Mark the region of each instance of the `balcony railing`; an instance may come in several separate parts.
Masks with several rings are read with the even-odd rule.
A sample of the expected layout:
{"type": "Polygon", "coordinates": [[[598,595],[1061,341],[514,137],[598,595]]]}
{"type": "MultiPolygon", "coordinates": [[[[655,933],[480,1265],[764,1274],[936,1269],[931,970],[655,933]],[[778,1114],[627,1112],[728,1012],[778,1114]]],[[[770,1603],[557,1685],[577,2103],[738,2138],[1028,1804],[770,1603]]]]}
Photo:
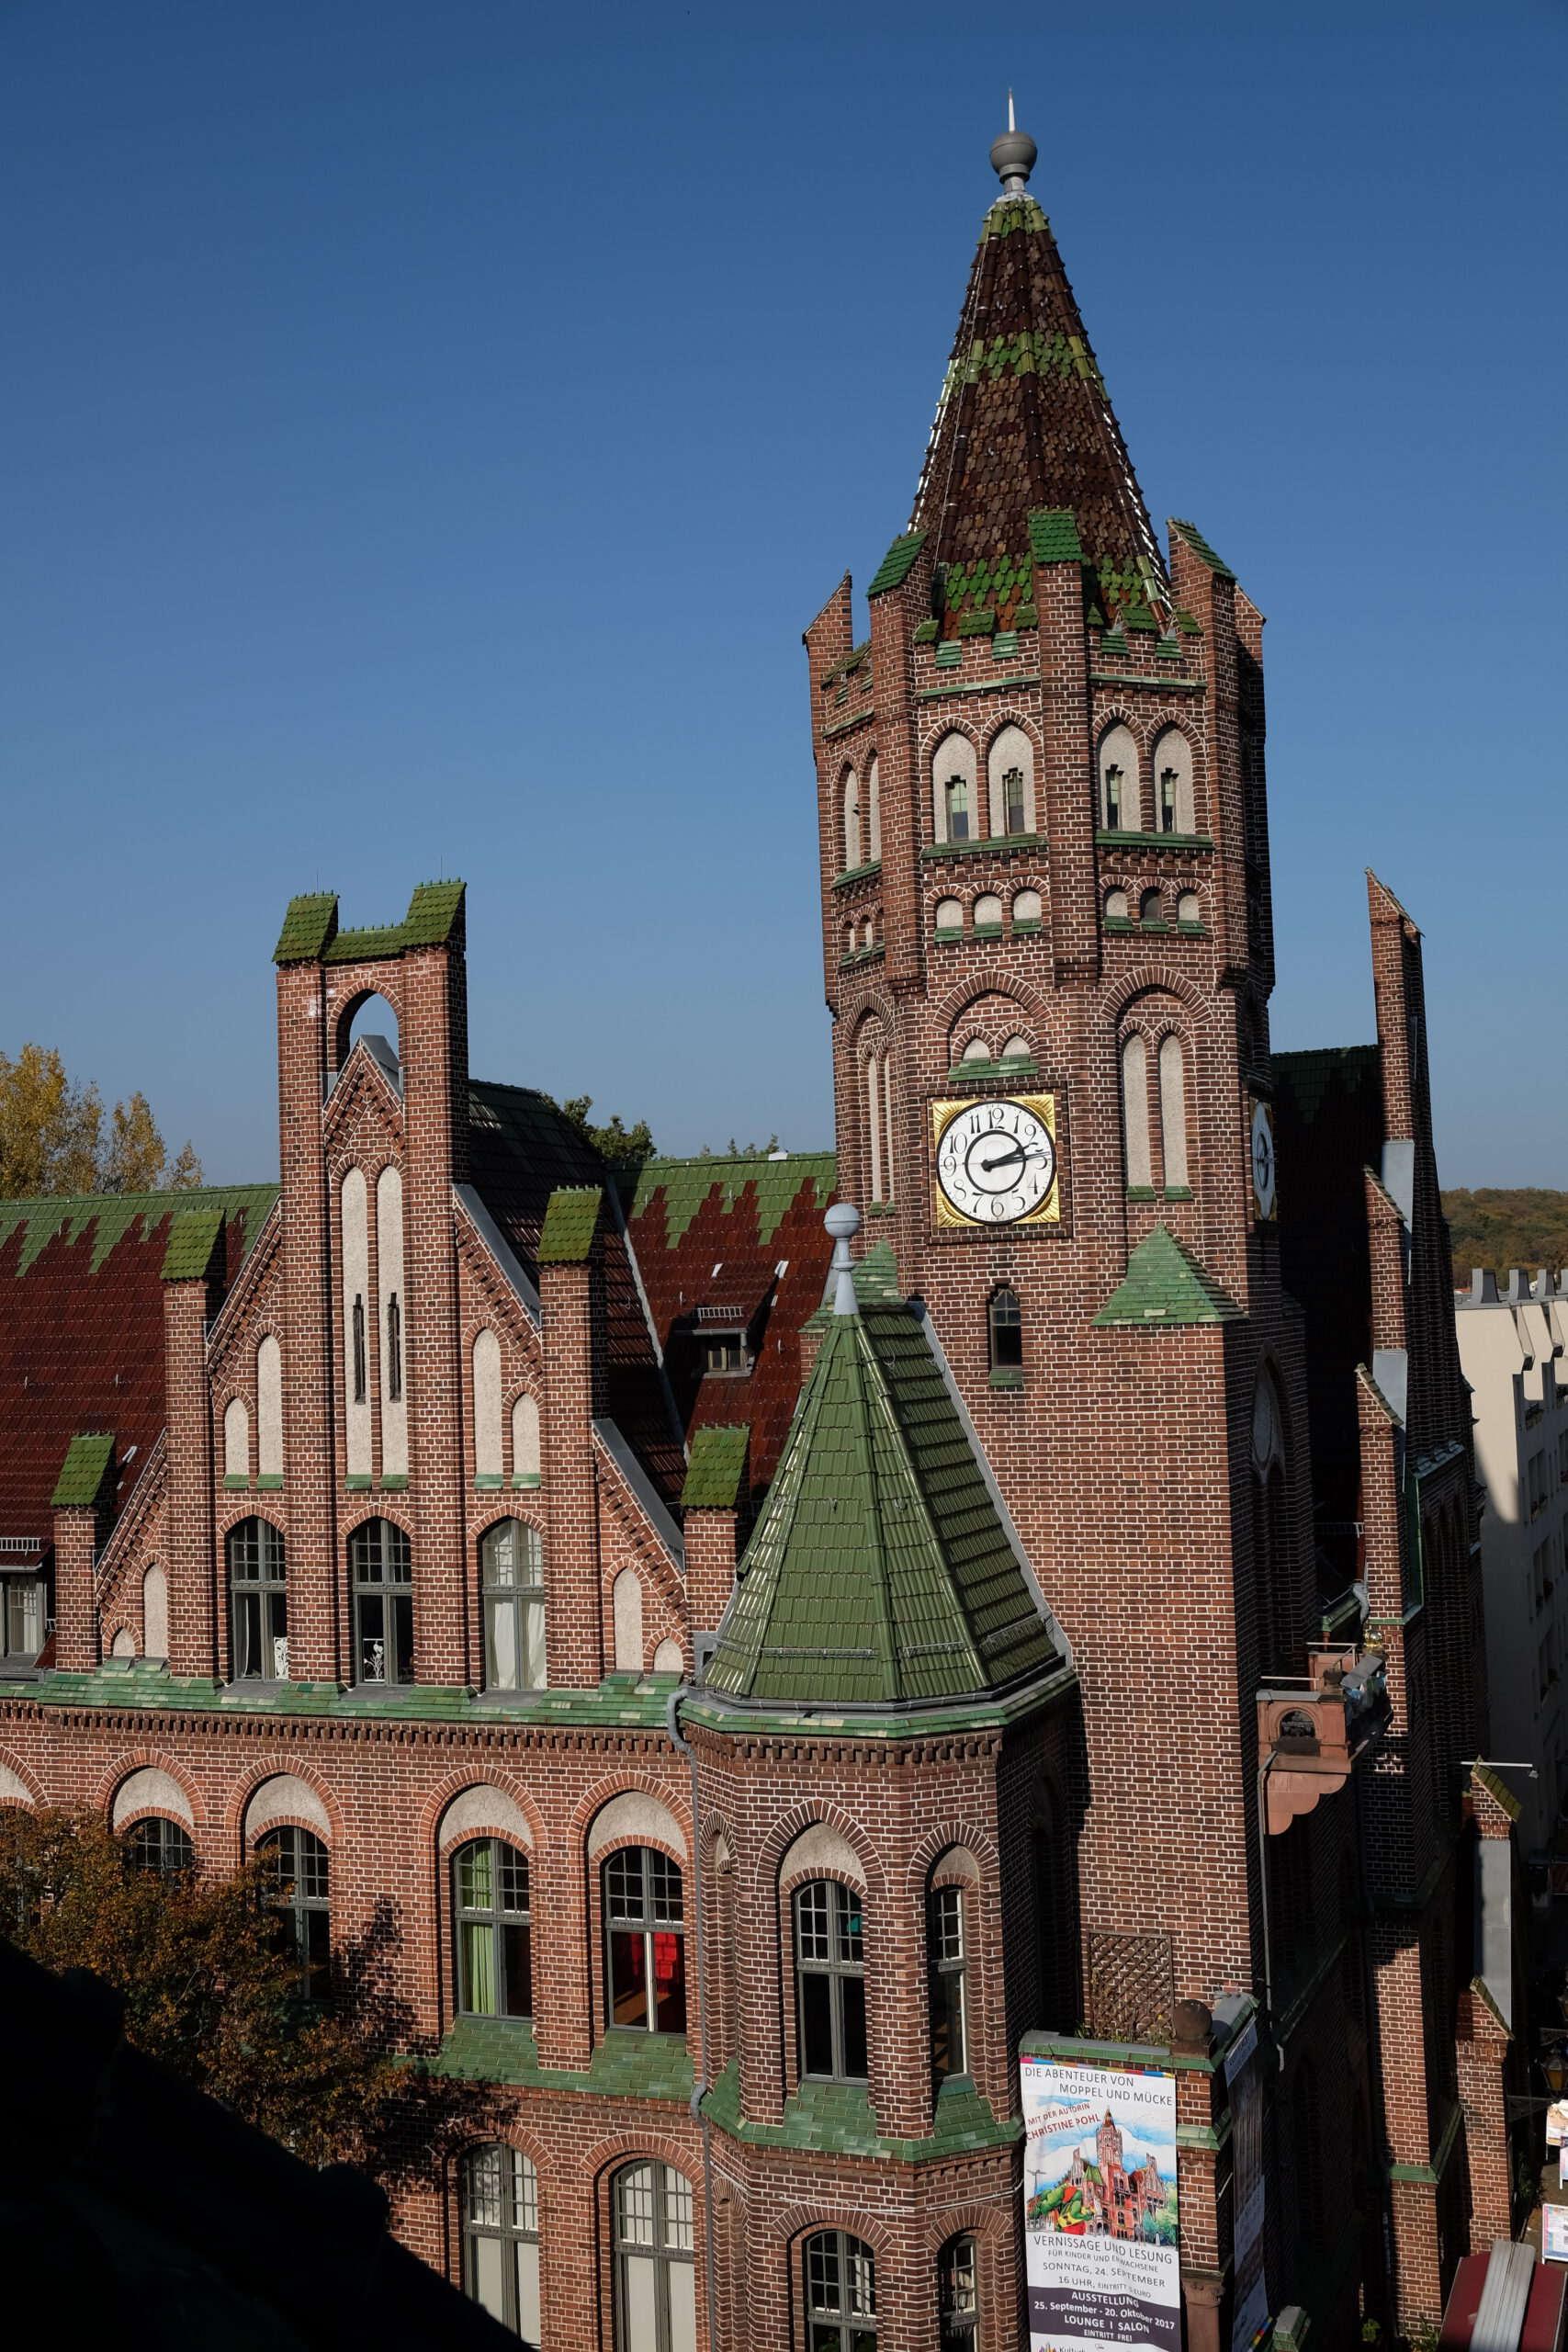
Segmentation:
{"type": "Polygon", "coordinates": [[[1309,1650],[1306,1678],[1273,1678],[1258,1694],[1259,1756],[1266,1798],[1268,1833],[1276,1836],[1346,1784],[1357,1759],[1379,1736],[1389,1716],[1383,1653],[1341,1643],[1309,1650]]]}

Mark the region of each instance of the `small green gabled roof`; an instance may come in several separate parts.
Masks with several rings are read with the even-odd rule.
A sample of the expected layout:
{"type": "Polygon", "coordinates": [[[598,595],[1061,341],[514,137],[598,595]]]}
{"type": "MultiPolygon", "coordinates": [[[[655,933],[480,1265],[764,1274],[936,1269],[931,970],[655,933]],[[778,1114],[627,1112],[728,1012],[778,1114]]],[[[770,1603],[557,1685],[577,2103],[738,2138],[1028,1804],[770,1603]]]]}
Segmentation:
{"type": "Polygon", "coordinates": [[[115,1439],[112,1432],[79,1434],[72,1438],[51,1498],[53,1509],[91,1509],[96,1502],[114,1453],[115,1439]]]}
{"type": "Polygon", "coordinates": [[[553,1191],[548,1199],[537,1253],[539,1263],[580,1263],[590,1258],[604,1195],[601,1187],[576,1187],[553,1191]]]}
{"type": "Polygon", "coordinates": [[[913,566],[927,536],[923,529],[906,533],[894,541],[885,556],[866,592],[868,599],[902,585],[913,566]]]}
{"type": "Polygon", "coordinates": [[[706,1680],[717,1691],[761,1702],[889,1707],[998,1691],[1057,1663],[1057,1652],[919,1319],[907,1305],[888,1303],[830,1317],[773,1487],[743,1560],[741,1580],[723,1622],[706,1680]]]}
{"type": "Polygon", "coordinates": [[[214,1251],[225,1227],[222,1208],[203,1205],[180,1210],[172,1220],[162,1269],[162,1280],[203,1279],[209,1272],[214,1251]]]}
{"type": "Polygon", "coordinates": [[[745,1474],[750,1430],[750,1425],[699,1427],[692,1435],[687,1472],[681,1499],[685,1509],[734,1509],[739,1499],[745,1474]]]}
{"type": "Polygon", "coordinates": [[[1204,1272],[1197,1261],[1163,1225],[1157,1225],[1134,1249],[1123,1281],[1094,1319],[1095,1327],[1202,1324],[1232,1319],[1245,1312],[1204,1272]]]}
{"type": "Polygon", "coordinates": [[[349,963],[395,957],[411,948],[444,944],[460,926],[466,888],[460,880],[423,883],[414,888],[406,917],[400,924],[341,931],[338,927],[338,899],[333,893],[309,895],[290,900],[274,958],[280,965],[320,959],[332,963],[349,963]]]}
{"type": "Polygon", "coordinates": [[[1235,582],[1236,575],[1190,522],[1172,518],[1170,527],[1193,552],[1219,577],[1235,582]]]}
{"type": "Polygon", "coordinates": [[[1085,560],[1075,517],[1070,509],[1032,510],[1028,517],[1032,556],[1038,564],[1067,560],[1081,562],[1085,560]]]}

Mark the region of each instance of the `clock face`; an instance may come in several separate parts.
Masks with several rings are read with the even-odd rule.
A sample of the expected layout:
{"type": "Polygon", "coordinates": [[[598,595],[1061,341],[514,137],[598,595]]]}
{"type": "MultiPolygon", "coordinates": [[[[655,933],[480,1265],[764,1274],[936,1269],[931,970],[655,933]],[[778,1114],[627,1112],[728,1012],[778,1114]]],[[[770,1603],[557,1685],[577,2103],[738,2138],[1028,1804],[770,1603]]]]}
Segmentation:
{"type": "Polygon", "coordinates": [[[1054,1097],[1032,1097],[1017,1100],[937,1103],[934,1110],[939,1222],[994,1227],[1057,1218],[1054,1097]]]}
{"type": "Polygon", "coordinates": [[[1250,1135],[1251,1171],[1257,1217],[1260,1220],[1272,1219],[1275,1211],[1276,1165],[1270,1106],[1258,1102],[1253,1107],[1250,1135]]]}

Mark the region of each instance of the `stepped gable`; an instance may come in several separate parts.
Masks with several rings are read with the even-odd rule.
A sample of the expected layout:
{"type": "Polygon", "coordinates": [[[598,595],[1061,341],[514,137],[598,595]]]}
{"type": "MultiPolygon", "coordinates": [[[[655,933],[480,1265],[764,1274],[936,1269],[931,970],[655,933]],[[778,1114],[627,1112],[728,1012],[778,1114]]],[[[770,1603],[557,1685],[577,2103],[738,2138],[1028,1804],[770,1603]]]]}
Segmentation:
{"type": "Polygon", "coordinates": [[[750,1431],[749,1471],[750,1498],[757,1500],[773,1477],[800,1392],[799,1332],[821,1300],[821,1216],[836,1191],[835,1155],[823,1151],[775,1160],[751,1158],[649,1159],[625,1190],[627,1224],[678,1408],[689,1438],[703,1428],[747,1425],[750,1431]],[[712,1310],[736,1310],[732,1328],[745,1331],[754,1361],[744,1375],[702,1377],[699,1333],[721,1321],[712,1310]]]}
{"type": "Polygon", "coordinates": [[[741,1563],[741,1582],[722,1623],[707,1683],[730,1696],[766,1703],[887,1707],[971,1700],[1017,1686],[1062,1660],[993,1501],[980,1464],[915,1310],[902,1301],[861,1300],[854,1306],[830,1312],[778,1474],[741,1563]]]}
{"type": "Polygon", "coordinates": [[[0,1538],[52,1540],[51,1497],[73,1437],[87,1432],[113,1432],[119,1472],[116,1507],[126,1500],[164,1425],[164,1316],[162,1282],[175,1222],[197,1211],[222,1220],[222,1277],[231,1284],[277,1196],[276,1184],[142,1194],[96,1195],[0,1202],[0,1420],[6,1441],[0,1452],[0,1538]]]}
{"type": "MultiPolygon", "coordinates": [[[[469,1169],[474,1187],[530,1273],[536,1279],[540,1237],[551,1193],[584,1187],[608,1188],[615,1179],[593,1145],[547,1096],[536,1090],[476,1080],[469,1084],[469,1169]]],[[[682,1442],[649,1329],[629,1251],[614,1217],[607,1215],[601,1225],[606,1323],[606,1403],[609,1417],[626,1438],[667,1505],[678,1504],[686,1469],[682,1442]]]]}
{"type": "Polygon", "coordinates": [[[908,528],[929,542],[935,565],[946,568],[941,634],[957,637],[964,616],[993,612],[998,629],[1015,627],[1020,607],[1032,605],[1032,560],[1047,556],[1032,537],[1031,519],[1050,510],[1072,515],[1096,600],[1108,618],[1143,607],[1168,614],[1171,597],[1165,566],[1128,454],[1046,215],[1023,189],[1034,147],[1025,140],[1026,160],[992,158],[1008,189],[987,214],[908,528]]]}

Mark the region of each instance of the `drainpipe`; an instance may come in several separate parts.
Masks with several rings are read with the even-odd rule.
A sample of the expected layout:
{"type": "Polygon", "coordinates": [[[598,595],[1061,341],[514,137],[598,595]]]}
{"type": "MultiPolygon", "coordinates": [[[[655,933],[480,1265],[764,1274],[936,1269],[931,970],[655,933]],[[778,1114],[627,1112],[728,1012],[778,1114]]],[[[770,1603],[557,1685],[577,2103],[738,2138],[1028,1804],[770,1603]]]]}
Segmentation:
{"type": "Polygon", "coordinates": [[[679,1713],[683,1699],[689,1694],[690,1685],[683,1684],[671,1694],[667,1703],[667,1730],[671,1742],[687,1758],[690,1770],[694,1853],[694,1915],[697,1949],[697,1987],[702,2062],[689,2108],[701,2131],[705,2213],[705,2270],[708,2352],[717,2352],[714,2206],[711,2150],[711,2125],[702,2108],[710,2086],[707,2074],[709,2055],[706,1955],[701,1850],[699,1780],[694,1748],[679,1732],[679,1713]]]}
{"type": "MultiPolygon", "coordinates": [[[[1271,2038],[1273,2030],[1271,1941],[1268,1888],[1267,1778],[1278,1758],[1278,1751],[1271,1747],[1258,1770],[1257,1798],[1260,1910],[1263,1954],[1263,2006],[1271,2038]]],[[[1284,2051],[1276,2045],[1280,2070],[1283,2071],[1284,2051]]]]}

